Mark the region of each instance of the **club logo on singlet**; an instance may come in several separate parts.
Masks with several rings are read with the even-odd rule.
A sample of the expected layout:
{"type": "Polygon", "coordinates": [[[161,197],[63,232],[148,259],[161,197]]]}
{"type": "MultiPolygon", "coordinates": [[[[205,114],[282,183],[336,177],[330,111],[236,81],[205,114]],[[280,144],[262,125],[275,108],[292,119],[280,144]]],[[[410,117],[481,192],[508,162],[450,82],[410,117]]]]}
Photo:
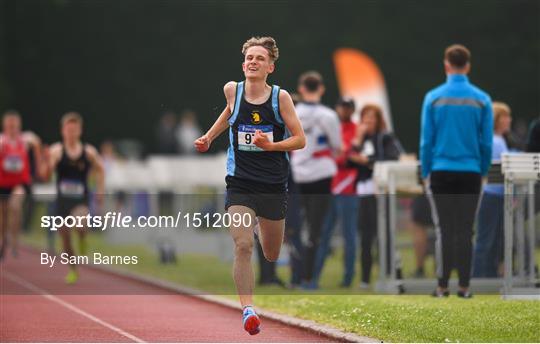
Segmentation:
{"type": "Polygon", "coordinates": [[[273,125],[253,125],[239,124],[238,129],[238,150],[245,151],[264,151],[259,147],[258,147],[253,143],[255,136],[255,130],[261,130],[265,134],[266,134],[270,142],[273,142],[273,125]]]}
{"type": "Polygon", "coordinates": [[[251,116],[252,117],[251,119],[252,123],[258,125],[256,124],[260,124],[262,121],[262,119],[260,114],[257,110],[253,110],[251,116]]]}

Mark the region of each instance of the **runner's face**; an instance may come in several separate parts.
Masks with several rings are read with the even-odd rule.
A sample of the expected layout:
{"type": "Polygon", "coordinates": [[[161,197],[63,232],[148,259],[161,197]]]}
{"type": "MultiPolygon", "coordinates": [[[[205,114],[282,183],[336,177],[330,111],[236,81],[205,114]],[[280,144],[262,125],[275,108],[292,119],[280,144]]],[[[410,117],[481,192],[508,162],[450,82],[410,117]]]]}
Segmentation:
{"type": "Polygon", "coordinates": [[[2,126],[3,128],[4,133],[9,136],[15,136],[19,134],[20,134],[21,128],[21,122],[19,117],[15,116],[11,116],[7,115],[3,120],[2,126]]]}
{"type": "Polygon", "coordinates": [[[75,141],[80,139],[82,131],[81,124],[76,122],[68,122],[63,125],[62,130],[62,135],[65,140],[75,140],[75,141]]]}
{"type": "Polygon", "coordinates": [[[265,79],[268,75],[274,71],[274,63],[271,61],[268,50],[261,46],[254,46],[249,48],[246,52],[244,61],[242,65],[244,73],[246,78],[255,79],[265,79]]]}

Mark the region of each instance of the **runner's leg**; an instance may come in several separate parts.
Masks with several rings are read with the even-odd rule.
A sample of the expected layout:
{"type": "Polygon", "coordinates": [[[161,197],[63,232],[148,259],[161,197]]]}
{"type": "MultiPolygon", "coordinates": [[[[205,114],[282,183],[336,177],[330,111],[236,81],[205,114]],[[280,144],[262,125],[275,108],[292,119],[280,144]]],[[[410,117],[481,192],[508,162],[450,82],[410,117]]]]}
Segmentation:
{"type": "Polygon", "coordinates": [[[254,243],[254,234],[252,229],[255,222],[255,212],[251,209],[245,206],[233,205],[228,208],[228,213],[232,216],[235,214],[240,214],[242,219],[246,213],[251,214],[251,227],[246,227],[244,223],[237,227],[231,226],[230,231],[232,237],[235,245],[235,254],[233,268],[233,276],[239,296],[242,307],[252,305],[253,301],[252,297],[254,286],[254,275],[251,260],[254,243]]]}
{"type": "Polygon", "coordinates": [[[22,221],[22,211],[24,202],[25,194],[25,189],[21,186],[16,186],[13,191],[9,198],[8,207],[8,231],[10,232],[11,248],[14,256],[18,255],[17,254],[18,244],[18,238],[22,221]]]}
{"type": "MultiPolygon", "coordinates": [[[[76,252],[80,255],[86,255],[88,250],[86,240],[87,228],[85,227],[83,228],[76,228],[76,230],[78,234],[79,239],[78,244],[78,252],[76,252]]],[[[89,213],[89,209],[87,205],[85,205],[81,204],[73,209],[72,214],[72,215],[76,217],[81,216],[85,216],[89,213]]],[[[85,221],[82,221],[81,224],[85,225],[85,221]]]]}
{"type": "MultiPolygon", "coordinates": [[[[76,230],[76,228],[70,228],[63,226],[59,231],[62,242],[62,253],[66,253],[70,257],[75,255],[72,244],[71,239],[71,231],[76,230]]],[[[75,264],[70,264],[68,273],[65,278],[65,282],[69,284],[75,283],[78,279],[78,275],[77,268],[75,264]]],[[[62,209],[57,209],[57,214],[64,217],[72,215],[72,205],[57,203],[57,206],[62,209]]]]}
{"type": "MultiPolygon", "coordinates": [[[[61,237],[63,245],[63,253],[67,253],[70,258],[74,253],[71,241],[71,232],[73,229],[64,226],[59,230],[61,237]]],[[[65,282],[68,284],[73,284],[77,282],[78,278],[78,273],[76,264],[70,264],[68,273],[65,277],[65,282]]]]}
{"type": "Polygon", "coordinates": [[[8,206],[8,195],[2,194],[0,196],[0,260],[2,259],[7,245],[7,228],[8,206]]]}
{"type": "Polygon", "coordinates": [[[277,220],[271,220],[260,217],[258,217],[260,228],[260,240],[263,251],[265,258],[269,261],[276,261],[279,257],[280,251],[283,241],[284,237],[285,225],[285,219],[277,220]]]}
{"type": "MultiPolygon", "coordinates": [[[[74,254],[73,248],[71,242],[71,238],[70,231],[73,229],[68,228],[64,226],[57,231],[61,234],[60,235],[62,240],[63,249],[62,250],[63,253],[67,253],[69,256],[73,256],[74,254]]],[[[73,265],[69,265],[74,268],[75,266],[73,265]]]]}

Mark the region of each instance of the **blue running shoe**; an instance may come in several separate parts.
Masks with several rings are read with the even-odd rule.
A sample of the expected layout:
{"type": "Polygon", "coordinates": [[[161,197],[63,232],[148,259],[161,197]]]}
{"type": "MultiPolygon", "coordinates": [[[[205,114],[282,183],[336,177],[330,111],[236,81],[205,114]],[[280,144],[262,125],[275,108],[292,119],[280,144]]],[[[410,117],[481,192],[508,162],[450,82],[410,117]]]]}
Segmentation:
{"type": "Polygon", "coordinates": [[[243,311],[243,326],[246,331],[251,335],[255,335],[259,333],[260,331],[260,323],[261,323],[259,318],[252,307],[250,306],[246,306],[243,311]]]}

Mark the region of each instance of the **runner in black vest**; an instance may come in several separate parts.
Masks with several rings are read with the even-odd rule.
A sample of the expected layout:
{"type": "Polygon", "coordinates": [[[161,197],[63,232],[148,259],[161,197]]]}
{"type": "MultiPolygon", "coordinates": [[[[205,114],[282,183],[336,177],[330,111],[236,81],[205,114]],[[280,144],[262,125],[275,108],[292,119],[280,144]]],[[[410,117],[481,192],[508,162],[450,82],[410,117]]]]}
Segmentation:
{"type": "Polygon", "coordinates": [[[253,37],[244,44],[242,52],[246,56],[242,65],[246,80],[238,83],[232,82],[227,83],[224,88],[227,106],[207,133],[194,142],[198,151],[203,152],[208,150],[212,141],[229,127],[229,145],[227,164],[227,195],[226,208],[231,216],[248,214],[249,222],[243,221],[241,226],[231,226],[230,231],[235,244],[234,279],[243,309],[243,324],[246,331],[253,335],[260,331],[260,321],[252,307],[252,297],[254,281],[251,259],[254,241],[253,230],[256,216],[260,230],[259,237],[266,260],[277,261],[283,240],[286,209],[286,190],[289,166],[287,152],[303,148],[305,144],[305,138],[290,95],[276,86],[269,86],[266,82],[268,75],[274,71],[274,63],[278,57],[278,50],[275,40],[270,37],[253,37]]]}
{"type": "MultiPolygon", "coordinates": [[[[80,139],[82,132],[82,118],[78,113],[70,112],[63,116],[61,122],[63,142],[53,144],[50,149],[49,156],[49,174],[56,170],[57,180],[56,185],[57,192],[56,215],[66,217],[71,215],[78,216],[85,216],[89,213],[88,200],[89,195],[88,184],[88,174],[91,168],[95,169],[97,177],[96,199],[101,207],[104,193],[104,169],[102,161],[96,149],[91,144],[83,144],[80,139]]],[[[69,228],[65,227],[60,229],[64,250],[69,256],[74,256],[74,251],[71,244],[70,232],[75,229],[79,235],[79,255],[86,255],[86,243],[84,239],[85,232],[83,228],[69,228]]],[[[79,277],[75,265],[70,265],[70,270],[65,280],[69,284],[75,283],[79,277]]]]}
{"type": "Polygon", "coordinates": [[[60,216],[68,216],[77,205],[88,205],[88,186],[87,179],[91,164],[86,152],[86,145],[81,142],[80,155],[73,157],[68,156],[65,145],[62,142],[61,146],[62,150],[61,157],[56,166],[56,183],[57,197],[56,214],[60,216]]]}

